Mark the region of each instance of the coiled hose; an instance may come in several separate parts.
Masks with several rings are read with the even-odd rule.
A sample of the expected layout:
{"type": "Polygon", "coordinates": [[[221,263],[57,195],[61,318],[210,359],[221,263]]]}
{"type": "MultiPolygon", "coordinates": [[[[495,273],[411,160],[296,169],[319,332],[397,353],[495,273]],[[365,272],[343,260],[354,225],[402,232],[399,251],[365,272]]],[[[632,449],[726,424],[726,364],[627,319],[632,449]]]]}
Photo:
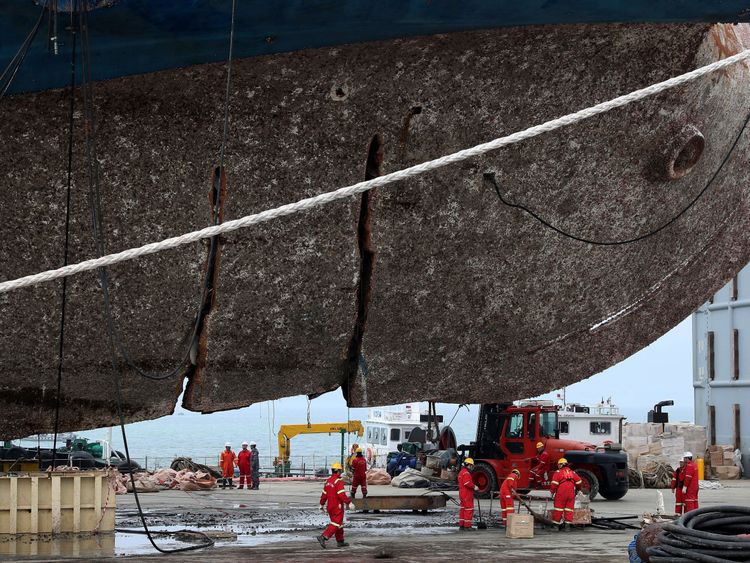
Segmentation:
{"type": "Polygon", "coordinates": [[[689,511],[673,523],[666,524],[657,536],[655,545],[647,549],[650,561],[656,563],[688,563],[692,562],[723,563],[750,560],[750,537],[740,537],[739,534],[750,534],[750,507],[742,506],[714,506],[689,511]]]}

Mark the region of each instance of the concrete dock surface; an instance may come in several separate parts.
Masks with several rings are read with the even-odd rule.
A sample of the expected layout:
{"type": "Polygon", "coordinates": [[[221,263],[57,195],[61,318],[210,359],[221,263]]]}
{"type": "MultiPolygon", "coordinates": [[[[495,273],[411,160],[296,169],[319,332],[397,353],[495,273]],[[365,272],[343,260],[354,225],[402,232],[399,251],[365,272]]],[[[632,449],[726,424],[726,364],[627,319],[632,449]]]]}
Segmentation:
{"type": "MultiPolygon", "coordinates": [[[[504,529],[498,528],[499,508],[497,501],[480,500],[474,515],[477,522],[480,508],[489,529],[460,533],[457,528],[458,507],[450,502],[442,509],[426,513],[406,511],[373,513],[347,512],[345,534],[350,547],[338,548],[332,539],[324,551],[315,539],[328,522],[327,514],[317,511],[323,481],[264,482],[258,491],[232,489],[195,492],[169,491],[138,495],[151,530],[174,531],[182,529],[234,531],[237,535],[236,541],[218,541],[213,548],[176,554],[174,560],[219,562],[240,560],[267,561],[371,561],[385,559],[408,562],[455,561],[459,557],[490,561],[605,561],[610,562],[627,561],[627,547],[636,530],[615,531],[586,528],[565,533],[536,526],[534,539],[506,539],[504,529]]],[[[0,561],[56,561],[64,559],[105,561],[125,557],[141,561],[164,560],[164,556],[153,549],[144,535],[124,530],[142,530],[133,495],[117,496],[117,533],[90,538],[0,538],[0,561]]],[[[657,489],[635,489],[616,502],[598,498],[590,504],[595,517],[638,516],[625,522],[638,526],[643,512],[655,512],[658,501],[657,489]]],[[[724,481],[722,489],[700,491],[701,507],[716,504],[750,505],[750,481],[724,481]]],[[[402,495],[431,494],[422,489],[400,489],[388,486],[370,486],[369,495],[402,495]]],[[[156,536],[156,543],[165,549],[189,545],[170,536],[156,536]]],[[[661,490],[667,513],[673,509],[674,498],[670,490],[661,490]]],[[[457,498],[457,492],[447,492],[450,497],[457,498]]]]}

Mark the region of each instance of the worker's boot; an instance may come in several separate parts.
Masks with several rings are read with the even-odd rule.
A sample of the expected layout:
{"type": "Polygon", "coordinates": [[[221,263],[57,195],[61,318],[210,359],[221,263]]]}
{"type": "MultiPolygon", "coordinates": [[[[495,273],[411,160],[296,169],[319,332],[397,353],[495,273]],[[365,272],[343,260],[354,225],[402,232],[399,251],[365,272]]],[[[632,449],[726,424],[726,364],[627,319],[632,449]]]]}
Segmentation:
{"type": "Polygon", "coordinates": [[[326,547],[327,538],[322,535],[318,535],[316,539],[317,539],[321,547],[325,549],[326,547]]]}
{"type": "Polygon", "coordinates": [[[558,531],[563,531],[564,529],[564,522],[561,521],[558,525],[558,531]]]}
{"type": "Polygon", "coordinates": [[[337,544],[338,547],[347,547],[350,545],[345,541],[338,541],[337,544]]]}
{"type": "Polygon", "coordinates": [[[569,522],[565,522],[564,524],[563,531],[566,532],[570,532],[571,530],[571,526],[569,522]]]}
{"type": "Polygon", "coordinates": [[[221,486],[222,489],[226,489],[226,479],[222,479],[221,486]]]}

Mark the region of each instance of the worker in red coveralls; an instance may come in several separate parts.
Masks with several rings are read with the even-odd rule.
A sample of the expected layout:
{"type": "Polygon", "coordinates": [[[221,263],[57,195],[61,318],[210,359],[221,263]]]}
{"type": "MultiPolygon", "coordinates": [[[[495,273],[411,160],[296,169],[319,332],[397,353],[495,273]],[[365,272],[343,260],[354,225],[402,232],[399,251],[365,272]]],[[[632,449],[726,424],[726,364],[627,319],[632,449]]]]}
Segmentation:
{"type": "Polygon", "coordinates": [[[237,463],[236,459],[236,455],[231,449],[231,445],[228,441],[225,445],[225,450],[220,453],[219,464],[222,474],[222,488],[233,488],[233,484],[234,468],[237,463]]]}
{"type": "Polygon", "coordinates": [[[530,471],[530,482],[531,486],[535,485],[540,486],[544,483],[551,466],[551,459],[550,454],[546,452],[544,443],[538,442],[536,445],[537,455],[530,471]]]}
{"type": "Polygon", "coordinates": [[[367,496],[367,462],[363,456],[361,447],[356,448],[356,455],[351,464],[352,472],[353,476],[351,486],[351,498],[354,499],[358,488],[361,485],[363,498],[367,496]]]}
{"type": "Polygon", "coordinates": [[[683,486],[685,462],[683,458],[675,471],[671,483],[671,489],[675,496],[675,513],[679,515],[683,514],[684,504],[683,486]]]}
{"type": "Polygon", "coordinates": [[[564,458],[558,459],[558,469],[553,476],[551,481],[550,490],[554,496],[554,504],[552,520],[559,525],[560,530],[569,531],[573,517],[573,513],[575,502],[576,490],[580,489],[582,482],[581,478],[571,469],[568,466],[568,461],[564,458]]]}
{"type": "Polygon", "coordinates": [[[683,457],[685,464],[683,479],[684,491],[683,495],[684,503],[684,509],[685,513],[699,508],[698,500],[699,482],[697,467],[693,460],[693,455],[690,451],[684,453],[683,457]]]}
{"type": "Polygon", "coordinates": [[[459,490],[459,499],[460,503],[459,516],[459,531],[465,531],[472,530],[474,507],[474,491],[478,489],[473,480],[471,473],[474,463],[473,458],[465,458],[462,469],[458,473],[457,479],[459,490]]]}
{"type": "Polygon", "coordinates": [[[242,442],[241,447],[242,447],[241,451],[237,454],[237,466],[239,469],[239,489],[244,489],[245,480],[247,483],[247,488],[251,489],[251,452],[248,448],[248,442],[242,442]]]}
{"type": "Polygon", "coordinates": [[[507,525],[507,515],[514,513],[514,499],[517,498],[517,490],[518,480],[520,477],[520,471],[517,469],[513,469],[508,477],[503,482],[500,489],[500,498],[502,517],[502,523],[507,525]]]}
{"type": "Polygon", "coordinates": [[[326,480],[320,500],[320,508],[321,512],[327,504],[327,509],[330,521],[328,525],[321,535],[316,537],[322,548],[326,548],[326,543],[331,537],[335,535],[338,547],[345,547],[349,545],[344,539],[344,507],[346,504],[351,511],[354,507],[346,493],[344,483],[340,476],[342,469],[342,465],[337,462],[331,465],[332,475],[326,480]]]}

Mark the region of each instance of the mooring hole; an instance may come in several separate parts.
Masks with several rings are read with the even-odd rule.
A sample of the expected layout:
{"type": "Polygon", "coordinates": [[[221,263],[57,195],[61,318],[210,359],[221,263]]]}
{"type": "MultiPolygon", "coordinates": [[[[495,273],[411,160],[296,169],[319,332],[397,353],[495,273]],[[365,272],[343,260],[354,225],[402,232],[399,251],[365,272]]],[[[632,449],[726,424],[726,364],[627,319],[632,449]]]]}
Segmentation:
{"type": "Polygon", "coordinates": [[[705,141],[703,135],[697,134],[690,138],[685,144],[675,158],[673,165],[673,169],[675,177],[681,177],[688,173],[697,163],[700,159],[705,148],[705,141]]]}
{"type": "Polygon", "coordinates": [[[662,170],[668,180],[674,180],[682,178],[690,172],[700,160],[705,148],[705,139],[702,133],[693,125],[685,125],[671,139],[664,154],[665,158],[662,170]]]}

